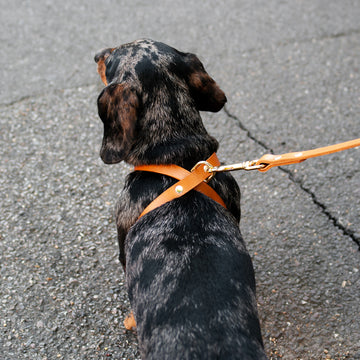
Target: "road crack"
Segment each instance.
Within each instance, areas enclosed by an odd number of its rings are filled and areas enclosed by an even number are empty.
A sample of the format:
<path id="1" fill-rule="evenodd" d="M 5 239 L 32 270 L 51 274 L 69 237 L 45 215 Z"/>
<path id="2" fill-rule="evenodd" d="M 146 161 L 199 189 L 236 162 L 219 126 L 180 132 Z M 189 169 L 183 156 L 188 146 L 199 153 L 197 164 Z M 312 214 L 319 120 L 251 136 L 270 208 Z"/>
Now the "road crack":
<path id="1" fill-rule="evenodd" d="M 300 189 L 310 196 L 313 202 L 336 228 L 340 230 L 344 235 L 349 237 L 358 245 L 360 251 L 360 237 L 352 230 L 343 225 L 328 209 L 326 205 L 318 199 L 315 193 L 305 186 L 301 180 L 295 178 L 294 174 L 292 171 L 280 166 L 278 169 L 283 172 L 287 174 L 290 181 L 297 185 Z M 243 124 L 239 118 L 234 115 L 230 113 L 226 107 L 223 108 L 227 116 L 233 120 L 240 129 L 246 132 L 248 138 L 249 138 L 264 149 L 268 153 L 274 154 L 273 149 L 259 139 Z"/>

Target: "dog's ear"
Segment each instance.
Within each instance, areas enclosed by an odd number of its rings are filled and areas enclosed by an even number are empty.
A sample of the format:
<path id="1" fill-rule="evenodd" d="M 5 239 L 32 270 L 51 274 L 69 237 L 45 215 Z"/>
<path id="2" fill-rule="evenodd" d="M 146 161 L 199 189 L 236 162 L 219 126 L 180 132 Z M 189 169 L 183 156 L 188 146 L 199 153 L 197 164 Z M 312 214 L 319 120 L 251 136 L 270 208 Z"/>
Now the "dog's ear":
<path id="1" fill-rule="evenodd" d="M 110 55 L 114 49 L 112 48 L 108 48 L 100 51 L 95 55 L 94 59 L 97 64 L 97 71 L 101 78 L 101 79 L 105 85 L 108 85 L 106 77 L 106 68 L 105 61 Z"/>
<path id="2" fill-rule="evenodd" d="M 133 142 L 135 126 L 139 107 L 139 102 L 138 97 L 135 91 L 129 87 L 123 84 L 111 84 L 102 91 L 98 98 L 98 113 L 104 125 L 104 133 L 100 155 L 102 160 L 107 164 L 113 164 L 122 161 L 129 153 Z"/>
<path id="3" fill-rule="evenodd" d="M 227 99 L 224 93 L 217 84 L 208 74 L 205 70 L 203 65 L 200 61 L 196 56 L 192 54 L 188 54 L 188 61 L 191 70 L 188 79 L 188 84 L 190 88 L 191 94 L 199 111 L 206 111 L 217 112 L 222 109 L 227 100 Z"/>

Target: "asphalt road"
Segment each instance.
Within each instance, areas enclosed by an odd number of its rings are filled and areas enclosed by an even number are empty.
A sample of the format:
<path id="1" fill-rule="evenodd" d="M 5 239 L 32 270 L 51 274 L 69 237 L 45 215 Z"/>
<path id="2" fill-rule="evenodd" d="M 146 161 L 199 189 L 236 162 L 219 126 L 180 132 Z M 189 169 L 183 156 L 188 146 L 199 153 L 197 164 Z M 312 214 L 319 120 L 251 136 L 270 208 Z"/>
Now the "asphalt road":
<path id="1" fill-rule="evenodd" d="M 139 357 L 135 334 L 123 330 L 122 322 L 129 309 L 123 274 L 118 262 L 113 207 L 129 168 L 124 164 L 106 167 L 98 157 L 103 128 L 97 116 L 96 99 L 102 87 L 92 57 L 98 49 L 146 37 L 165 42 L 181 50 L 195 52 L 228 96 L 226 109 L 217 114 L 203 114 L 204 122 L 210 133 L 220 140 L 219 158 L 227 163 L 249 160 L 270 152 L 278 153 L 310 149 L 360 137 L 360 1 L 313 0 L 291 1 L 274 0 L 184 1 L 178 3 L 167 0 L 148 2 L 142 0 L 124 1 L 15 1 L 2 3 L 0 17 L 0 125 L 0 189 L 2 196 L 0 207 L 0 359 L 135 359 Z M 266 351 L 271 359 L 360 359 L 360 152 L 359 148 L 265 172 L 235 173 L 242 190 L 242 212 L 241 229 L 253 259 L 256 272 L 258 300 Z"/>

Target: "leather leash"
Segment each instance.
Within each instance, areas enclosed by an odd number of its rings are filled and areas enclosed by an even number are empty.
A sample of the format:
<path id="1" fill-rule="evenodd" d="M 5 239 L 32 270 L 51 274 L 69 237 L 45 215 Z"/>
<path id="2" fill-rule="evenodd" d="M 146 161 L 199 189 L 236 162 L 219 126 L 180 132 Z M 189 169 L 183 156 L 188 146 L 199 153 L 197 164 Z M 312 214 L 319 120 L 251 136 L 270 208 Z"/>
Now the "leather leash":
<path id="1" fill-rule="evenodd" d="M 216 167 L 206 166 L 205 171 L 212 173 L 237 170 L 258 170 L 262 172 L 266 172 L 273 167 L 294 164 L 302 162 L 310 158 L 326 155 L 360 146 L 360 138 L 337 144 L 305 151 L 293 152 L 280 155 L 266 154 L 259 159 L 250 161 L 246 161 L 241 163 Z"/>

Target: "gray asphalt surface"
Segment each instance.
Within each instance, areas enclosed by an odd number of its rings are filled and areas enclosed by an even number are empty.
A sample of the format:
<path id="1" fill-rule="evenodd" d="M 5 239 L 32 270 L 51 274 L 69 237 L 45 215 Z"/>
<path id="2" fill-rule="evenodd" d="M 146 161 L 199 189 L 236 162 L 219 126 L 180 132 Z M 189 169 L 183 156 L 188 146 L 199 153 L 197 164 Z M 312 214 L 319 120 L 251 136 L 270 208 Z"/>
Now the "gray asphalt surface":
<path id="1" fill-rule="evenodd" d="M 92 57 L 97 50 L 145 37 L 162 41 L 179 49 L 196 53 L 229 98 L 226 109 L 217 114 L 203 114 L 204 122 L 210 133 L 220 140 L 219 159 L 229 163 L 258 158 L 265 153 L 278 153 L 310 149 L 360 137 L 360 2 L 356 0 L 251 1 L 245 0 L 183 2 L 134 0 L 130 1 L 15 1 L 2 3 L 0 17 L 1 54 L 0 59 L 0 190 L 2 195 L 0 226 L 0 359 L 139 359 L 136 335 L 123 329 L 122 322 L 129 309 L 123 274 L 117 259 L 117 247 L 113 211 L 116 199 L 129 169 L 128 165 L 105 166 L 98 157 L 103 126 L 97 116 L 96 98 L 102 88 Z M 257 172 L 235 174 L 242 190 L 242 212 L 241 229 L 253 259 L 256 272 L 259 309 L 266 349 L 270 359 L 360 359 L 360 152 L 358 148 L 263 173 Z"/>

